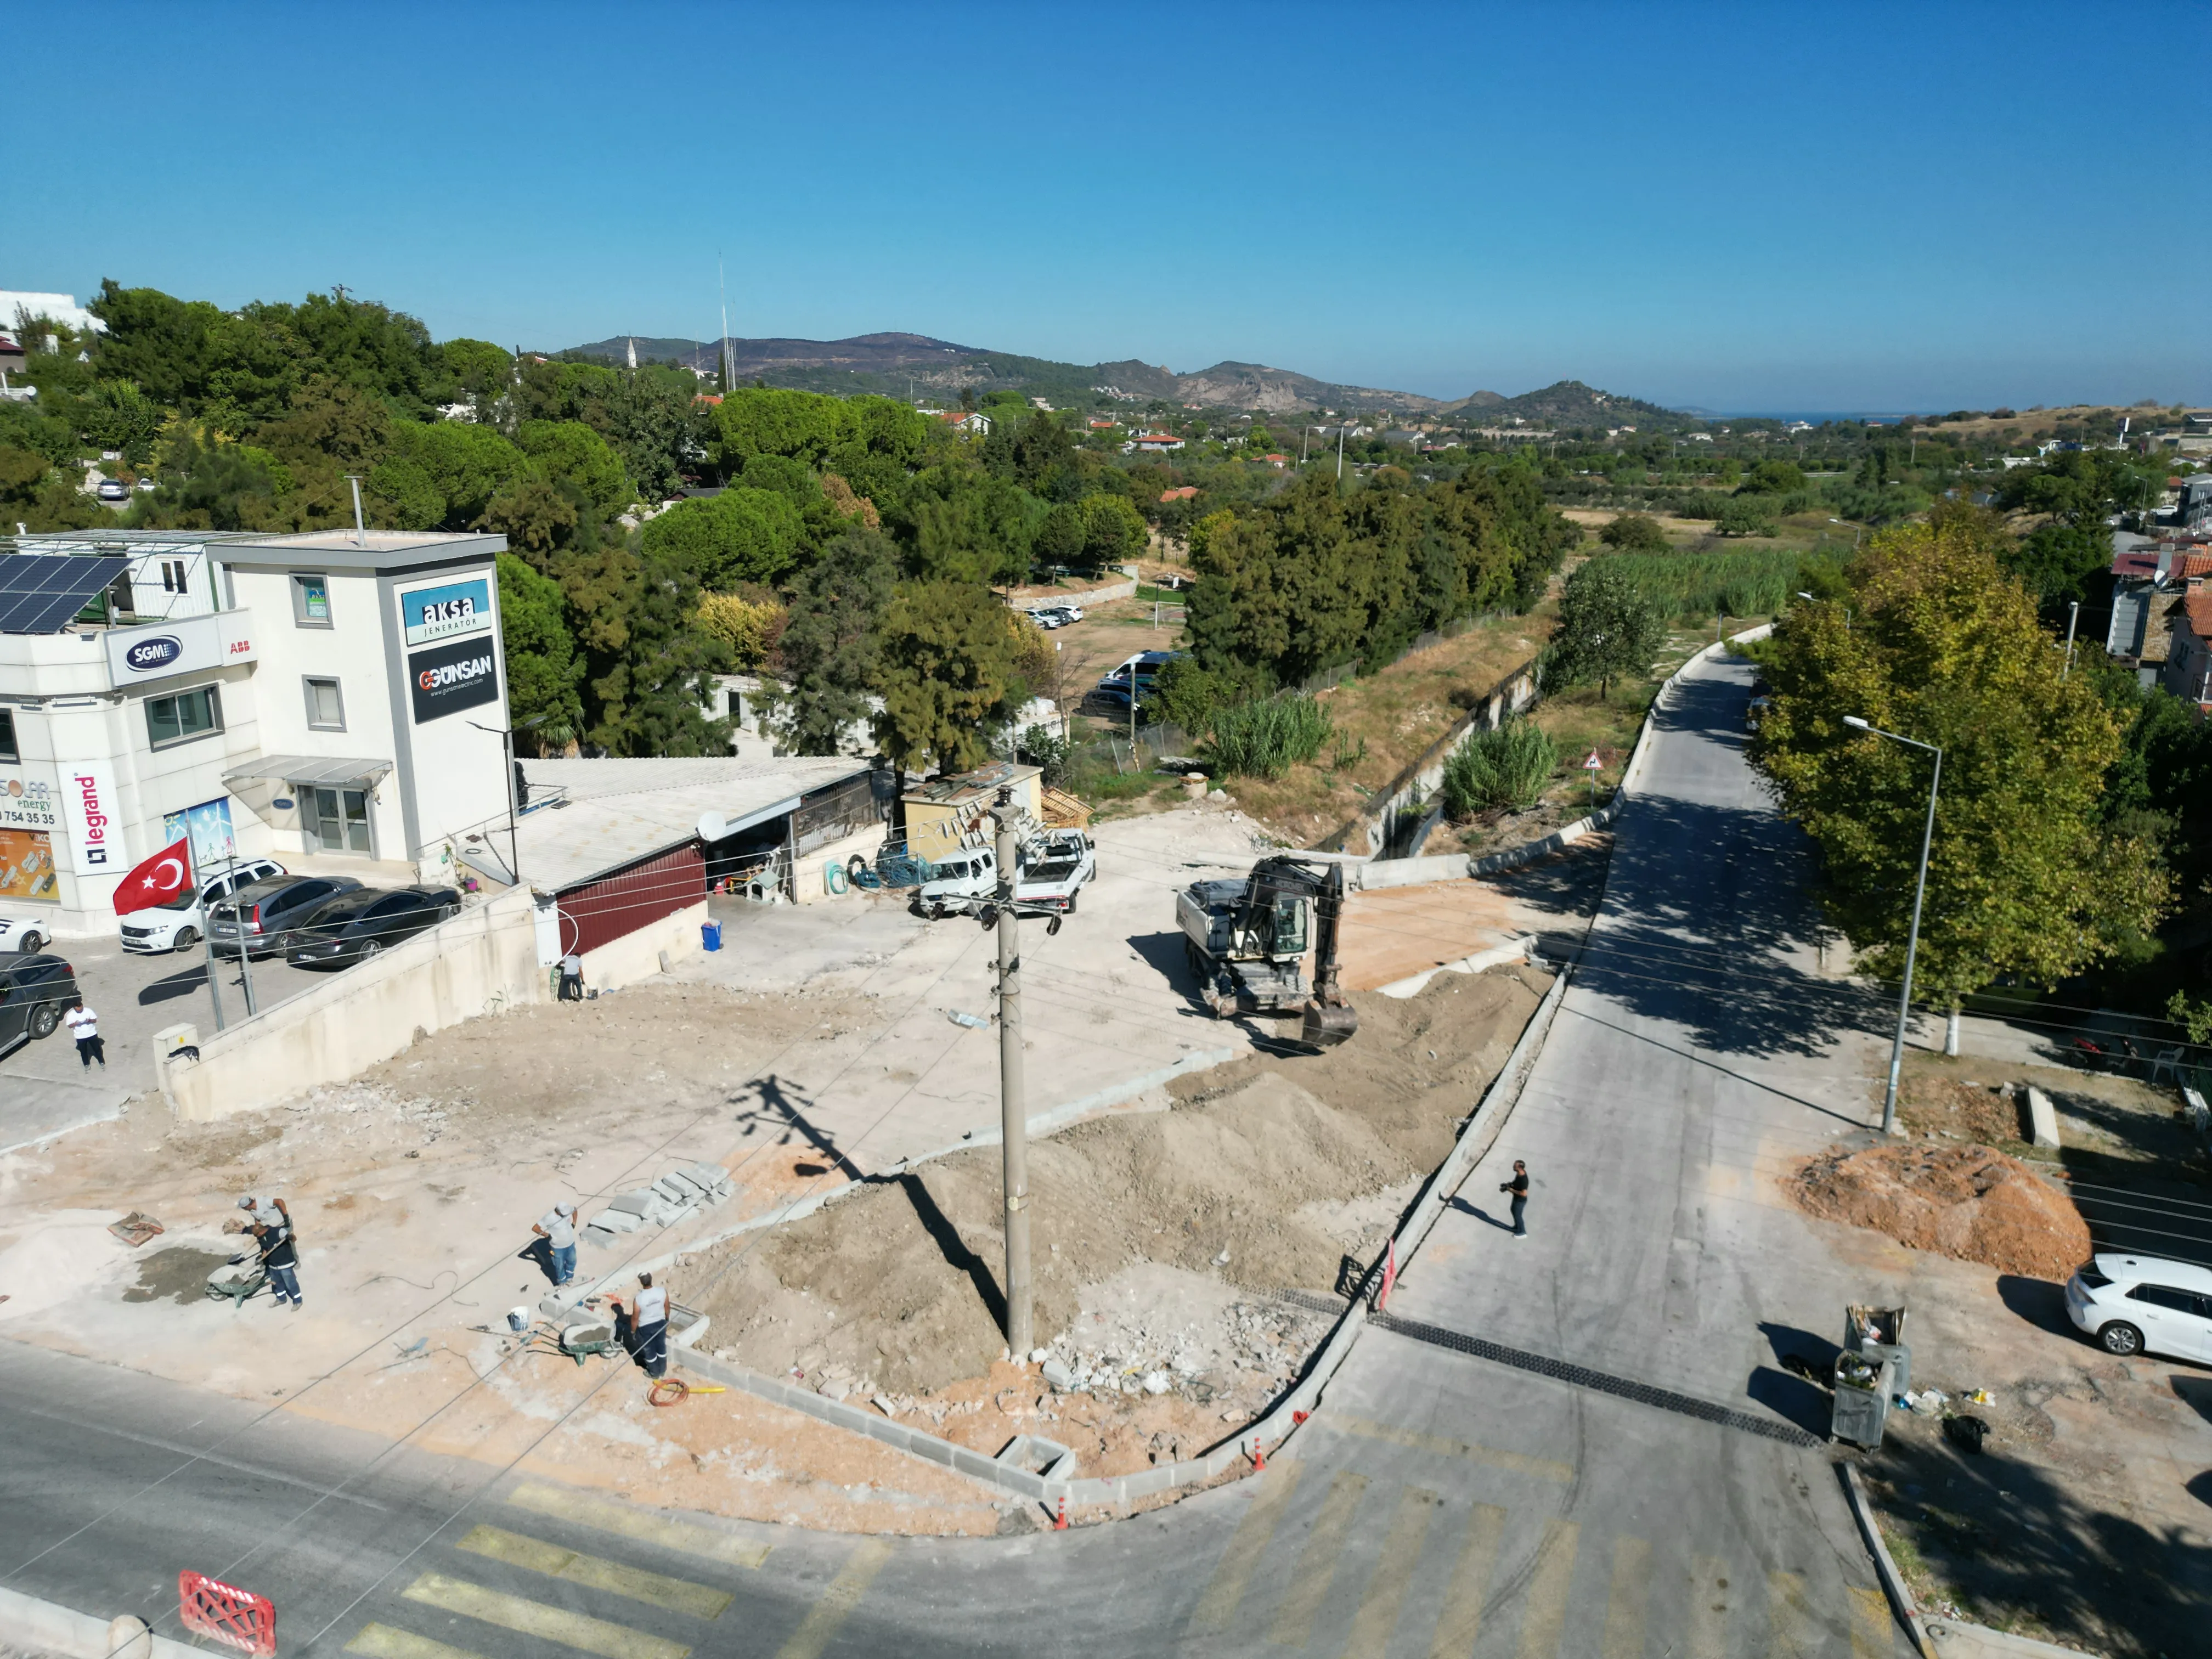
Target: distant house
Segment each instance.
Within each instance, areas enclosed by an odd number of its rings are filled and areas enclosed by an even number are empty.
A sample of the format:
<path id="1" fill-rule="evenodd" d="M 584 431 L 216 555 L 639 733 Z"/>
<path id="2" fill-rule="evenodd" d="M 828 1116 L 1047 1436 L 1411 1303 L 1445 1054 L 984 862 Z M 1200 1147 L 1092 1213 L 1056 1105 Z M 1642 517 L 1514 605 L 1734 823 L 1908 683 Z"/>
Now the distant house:
<path id="1" fill-rule="evenodd" d="M 1088 422 L 1088 426 L 1092 431 L 1111 430 L 1120 423 L 1111 419 L 1092 417 Z"/>
<path id="2" fill-rule="evenodd" d="M 991 419 L 979 411 L 964 412 L 937 410 L 929 411 L 957 429 L 967 431 L 978 435 L 988 435 L 993 428 Z"/>
<path id="3" fill-rule="evenodd" d="M 1270 453 L 1262 459 L 1278 470 L 1285 469 L 1290 462 L 1287 454 L 1277 453 Z"/>
<path id="4" fill-rule="evenodd" d="M 1185 446 L 1183 439 L 1169 433 L 1150 432 L 1139 432 L 1132 441 L 1137 451 L 1147 453 L 1159 453 L 1182 449 Z"/>
<path id="5" fill-rule="evenodd" d="M 2197 705 L 2200 714 L 2212 713 L 2212 590 L 2206 589 L 2201 579 L 2190 584 L 2185 598 L 2174 611 L 2162 683 L 2170 692 Z"/>
<path id="6" fill-rule="evenodd" d="M 1185 485 L 1163 491 L 1158 499 L 1162 504 L 1192 499 L 1199 493 L 1196 486 Z"/>
<path id="7" fill-rule="evenodd" d="M 1047 412 L 1052 412 L 1053 407 L 1046 398 L 1033 395 L 1029 398 L 1029 402 L 1035 409 Z"/>
<path id="8" fill-rule="evenodd" d="M 2136 667 L 2141 684 L 2165 684 L 2178 695 L 2190 695 L 2181 686 L 2190 671 L 2176 663 L 2176 655 L 2188 655 L 2189 606 L 2205 592 L 2204 580 L 2212 574 L 2212 549 L 2169 539 L 2156 544 L 2140 544 L 2117 553 L 2110 569 L 2113 580 L 2112 615 L 2106 643 L 2108 654 L 2117 662 Z"/>

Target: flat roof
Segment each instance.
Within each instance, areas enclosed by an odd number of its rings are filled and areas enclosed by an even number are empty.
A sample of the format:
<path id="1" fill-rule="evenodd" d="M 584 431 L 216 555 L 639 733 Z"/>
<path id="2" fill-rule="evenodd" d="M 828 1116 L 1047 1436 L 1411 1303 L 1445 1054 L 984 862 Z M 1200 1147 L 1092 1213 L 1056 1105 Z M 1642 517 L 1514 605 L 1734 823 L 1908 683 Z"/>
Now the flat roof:
<path id="1" fill-rule="evenodd" d="M 964 805 L 978 798 L 994 794 L 998 788 L 1041 776 L 1042 768 L 1003 760 L 965 773 L 938 779 L 907 792 L 904 798 L 908 802 L 948 805 Z"/>
<path id="2" fill-rule="evenodd" d="M 224 562 L 234 565 L 268 565 L 291 569 L 307 563 L 324 568 L 377 573 L 489 558 L 508 549 L 504 535 L 477 532 L 417 532 L 371 529 L 360 535 L 349 527 L 271 537 L 245 537 L 224 542 L 222 553 Z"/>
<path id="3" fill-rule="evenodd" d="M 591 759 L 522 759 L 520 763 L 533 799 L 518 824 L 519 858 L 526 881 L 543 892 L 567 890 L 694 840 L 702 817 L 719 815 L 727 832 L 794 808 L 804 796 L 871 770 L 869 762 L 845 757 L 757 759 L 721 757 Z M 479 828 L 495 856 L 503 863 L 507 849 L 503 821 Z M 550 804 L 556 789 L 562 805 Z"/>

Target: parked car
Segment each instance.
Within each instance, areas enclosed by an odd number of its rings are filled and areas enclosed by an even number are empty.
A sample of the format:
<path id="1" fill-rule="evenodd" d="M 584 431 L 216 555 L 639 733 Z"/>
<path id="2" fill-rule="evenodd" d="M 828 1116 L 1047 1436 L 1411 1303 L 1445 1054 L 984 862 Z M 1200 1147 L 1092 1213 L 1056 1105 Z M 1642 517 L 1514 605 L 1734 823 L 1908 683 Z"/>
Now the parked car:
<path id="1" fill-rule="evenodd" d="M 313 907 L 338 894 L 361 890 L 362 884 L 352 878 L 283 875 L 247 884 L 216 904 L 209 913 L 208 933 L 219 949 L 236 950 L 242 938 L 249 958 L 277 954 L 285 948 L 282 935 L 286 927 L 304 919 Z"/>
<path id="2" fill-rule="evenodd" d="M 287 962 L 295 966 L 347 966 L 375 955 L 459 912 L 461 895 L 452 888 L 413 887 L 392 890 L 360 889 L 328 898 L 283 928 Z"/>
<path id="3" fill-rule="evenodd" d="M 0 951 L 0 1056 L 34 1039 L 43 1039 L 52 1034 L 78 993 L 71 964 L 59 957 L 41 953 Z"/>
<path id="4" fill-rule="evenodd" d="M 2076 1270 L 2065 1288 L 2066 1306 L 2072 1322 L 2113 1355 L 2128 1356 L 2148 1352 L 2212 1364 L 2212 1268 L 2160 1259 L 2113 1253 L 2099 1255 Z"/>
<path id="5" fill-rule="evenodd" d="M 271 859 L 256 859 L 201 880 L 196 888 L 182 892 L 167 903 L 132 912 L 121 919 L 118 930 L 122 948 L 128 952 L 148 953 L 187 950 L 198 945 L 207 933 L 206 912 L 215 902 L 252 883 L 286 875 L 284 866 Z"/>
<path id="6" fill-rule="evenodd" d="M 1097 869 L 1093 841 L 1083 830 L 1050 830 L 1020 845 L 1015 894 L 1018 900 L 1074 914 L 1080 889 L 1094 878 Z M 932 878 L 917 890 L 913 906 L 920 914 L 934 918 L 954 914 L 973 914 L 998 896 L 999 880 L 995 848 L 987 846 L 962 851 L 931 865 Z"/>
<path id="7" fill-rule="evenodd" d="M 129 486 L 119 480 L 105 479 L 95 488 L 99 500 L 109 502 L 121 502 L 130 501 L 131 492 Z"/>
<path id="8" fill-rule="evenodd" d="M 1038 608 L 1030 612 L 1031 618 L 1041 627 L 1049 630 L 1069 625 L 1082 620 L 1085 614 L 1080 608 L 1071 605 L 1055 605 Z"/>
<path id="9" fill-rule="evenodd" d="M 38 953 L 51 939 L 51 925 L 45 917 L 18 914 L 14 915 L 0 915 L 0 952 Z"/>

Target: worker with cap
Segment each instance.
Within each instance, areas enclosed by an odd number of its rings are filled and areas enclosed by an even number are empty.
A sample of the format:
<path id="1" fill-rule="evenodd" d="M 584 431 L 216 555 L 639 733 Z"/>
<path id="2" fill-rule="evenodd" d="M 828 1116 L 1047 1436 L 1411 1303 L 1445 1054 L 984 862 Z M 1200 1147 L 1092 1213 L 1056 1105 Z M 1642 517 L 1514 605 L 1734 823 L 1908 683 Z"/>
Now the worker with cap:
<path id="1" fill-rule="evenodd" d="M 562 1288 L 573 1283 L 576 1260 L 575 1205 L 572 1200 L 561 1200 L 532 1228 L 534 1235 L 546 1240 L 550 1249 L 554 1288 Z"/>
<path id="2" fill-rule="evenodd" d="M 651 1272 L 639 1274 L 640 1287 L 628 1312 L 629 1350 L 639 1365 L 656 1380 L 665 1375 L 667 1362 L 666 1342 L 670 1305 L 666 1289 L 655 1286 Z M 611 1299 L 618 1316 L 623 1311 L 618 1297 Z"/>
<path id="3" fill-rule="evenodd" d="M 250 1232 L 256 1224 L 263 1224 L 279 1232 L 290 1232 L 291 1222 L 288 1207 L 282 1199 L 270 1195 L 251 1194 L 239 1197 L 237 1206 L 246 1212 L 244 1220 L 245 1229 Z"/>

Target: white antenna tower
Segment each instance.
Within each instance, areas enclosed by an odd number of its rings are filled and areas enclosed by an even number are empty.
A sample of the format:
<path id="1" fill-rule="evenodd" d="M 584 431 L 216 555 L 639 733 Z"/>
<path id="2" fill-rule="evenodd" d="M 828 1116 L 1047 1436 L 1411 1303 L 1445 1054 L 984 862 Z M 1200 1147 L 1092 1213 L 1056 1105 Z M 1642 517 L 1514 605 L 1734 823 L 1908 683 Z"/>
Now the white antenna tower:
<path id="1" fill-rule="evenodd" d="M 627 364 L 629 368 L 634 372 L 638 367 L 635 337 L 630 337 L 628 342 L 627 356 Z"/>
<path id="2" fill-rule="evenodd" d="M 721 258 L 718 254 L 718 292 L 720 296 L 721 315 L 721 337 L 720 342 L 722 385 L 725 394 L 734 389 L 734 368 L 729 337 L 726 302 L 726 294 Z"/>

